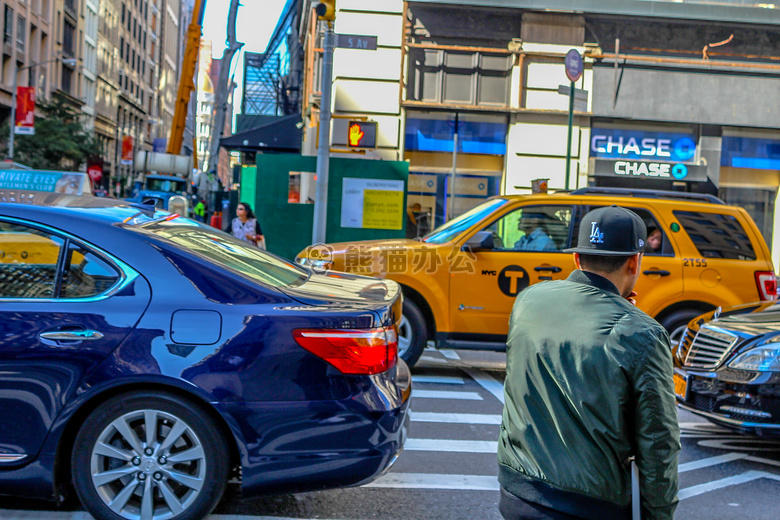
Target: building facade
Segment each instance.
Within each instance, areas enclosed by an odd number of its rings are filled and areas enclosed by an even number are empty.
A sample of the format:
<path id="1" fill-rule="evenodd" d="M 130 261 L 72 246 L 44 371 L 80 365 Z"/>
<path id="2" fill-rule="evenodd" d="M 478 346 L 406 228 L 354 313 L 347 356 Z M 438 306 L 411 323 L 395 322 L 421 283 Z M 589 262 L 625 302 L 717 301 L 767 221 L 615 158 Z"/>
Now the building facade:
<path id="1" fill-rule="evenodd" d="M 10 115 L 14 77 L 16 75 L 18 86 L 31 86 L 36 87 L 38 99 L 48 99 L 57 84 L 52 81 L 58 65 L 52 61 L 52 48 L 55 37 L 54 4 L 52 0 L 25 1 L 21 0 L 1 0 L 0 5 L 0 15 L 2 19 L 3 36 L 2 45 L 2 65 L 0 69 L 0 110 L 4 119 Z"/>
<path id="2" fill-rule="evenodd" d="M 775 210 L 780 192 L 780 132 L 776 129 L 780 102 L 776 95 L 779 79 L 780 11 L 768 4 L 742 0 L 723 1 L 485 0 L 478 3 L 462 0 L 378 1 L 340 0 L 334 26 L 336 34 L 377 36 L 377 50 L 338 48 L 334 52 L 331 144 L 331 156 L 355 153 L 346 146 L 348 120 L 357 119 L 377 121 L 377 148 L 363 151 L 364 158 L 409 161 L 408 202 L 431 214 L 434 226 L 472 207 L 493 194 L 530 192 L 532 179 L 549 178 L 550 189 L 574 189 L 587 186 L 666 189 L 717 194 L 727 202 L 745 207 L 759 226 L 772 251 L 775 264 L 780 264 L 780 214 Z M 304 48 L 301 112 L 305 122 L 303 154 L 315 154 L 320 91 L 319 79 L 323 24 L 312 11 L 313 3 L 304 4 L 300 40 Z M 583 58 L 583 72 L 574 84 L 566 77 L 565 57 L 573 49 Z M 575 86 L 569 151 L 569 87 Z"/>

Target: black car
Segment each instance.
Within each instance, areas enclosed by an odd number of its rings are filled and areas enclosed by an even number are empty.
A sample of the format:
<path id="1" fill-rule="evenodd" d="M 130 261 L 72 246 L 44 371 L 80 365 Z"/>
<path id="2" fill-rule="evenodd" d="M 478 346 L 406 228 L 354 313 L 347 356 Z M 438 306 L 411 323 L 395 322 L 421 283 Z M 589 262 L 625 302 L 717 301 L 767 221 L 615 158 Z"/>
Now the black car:
<path id="1" fill-rule="evenodd" d="M 773 302 L 742 305 L 722 312 L 718 309 L 693 320 L 689 325 L 676 348 L 674 359 L 676 367 L 674 377 L 675 391 L 680 406 L 713 422 L 742 432 L 770 436 L 780 436 L 780 304 Z"/>

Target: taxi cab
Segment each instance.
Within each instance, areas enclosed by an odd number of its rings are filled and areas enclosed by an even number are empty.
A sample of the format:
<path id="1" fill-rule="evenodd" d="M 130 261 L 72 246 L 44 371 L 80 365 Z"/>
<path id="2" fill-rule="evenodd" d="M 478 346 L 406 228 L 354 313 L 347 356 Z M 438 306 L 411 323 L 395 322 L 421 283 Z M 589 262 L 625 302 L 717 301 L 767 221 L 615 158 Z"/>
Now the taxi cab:
<path id="1" fill-rule="evenodd" d="M 392 279 L 401 284 L 404 294 L 403 315 L 400 327 L 399 354 L 410 366 L 416 362 L 430 339 L 440 348 L 504 350 L 509 317 L 516 295 L 530 285 L 547 280 L 565 279 L 575 267 L 572 255 L 562 252 L 576 241 L 581 219 L 590 209 L 615 204 L 631 209 L 642 218 L 655 241 L 649 240 L 636 290 L 638 306 L 661 323 L 676 341 L 692 318 L 712 310 L 758 300 L 768 301 L 776 299 L 776 282 L 769 249 L 746 210 L 729 205 L 712 195 L 614 188 L 585 188 L 569 193 L 498 196 L 487 201 L 429 233 L 419 241 L 399 239 L 313 245 L 301 251 L 295 261 L 308 266 Z M 566 309 L 561 309 L 561 322 L 566 320 Z"/>

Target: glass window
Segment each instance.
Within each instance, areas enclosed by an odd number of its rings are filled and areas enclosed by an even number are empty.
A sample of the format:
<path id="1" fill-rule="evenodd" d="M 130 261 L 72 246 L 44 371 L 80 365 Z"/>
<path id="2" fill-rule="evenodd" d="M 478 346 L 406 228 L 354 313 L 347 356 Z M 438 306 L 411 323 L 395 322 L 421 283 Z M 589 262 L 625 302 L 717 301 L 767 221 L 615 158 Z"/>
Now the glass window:
<path id="1" fill-rule="evenodd" d="M 263 283 L 274 287 L 297 286 L 308 280 L 308 271 L 291 262 L 267 253 L 250 244 L 207 226 L 185 219 L 177 218 L 128 228 L 140 232 L 148 232 L 196 255 L 208 263 L 221 268 L 227 268 L 253 281 Z"/>
<path id="2" fill-rule="evenodd" d="M 63 242 L 60 238 L 33 228 L 6 222 L 0 222 L 0 298 L 50 298 L 54 297 L 58 261 Z"/>
<path id="3" fill-rule="evenodd" d="M 447 222 L 430 233 L 423 238 L 424 242 L 432 244 L 442 244 L 451 241 L 460 234 L 488 216 L 502 206 L 509 202 L 506 199 L 500 198 L 491 199 L 463 214 Z"/>
<path id="4" fill-rule="evenodd" d="M 493 232 L 495 251 L 542 251 L 559 252 L 569 246 L 572 210 L 571 206 L 547 205 L 526 207 L 510 212 L 492 223 L 483 230 Z"/>
<path id="5" fill-rule="evenodd" d="M 674 215 L 679 219 L 681 225 L 703 257 L 745 260 L 755 260 L 756 256 L 749 238 L 741 225 L 734 216 L 714 213 L 710 213 L 679 211 L 674 211 Z"/>
<path id="6" fill-rule="evenodd" d="M 82 298 L 102 294 L 111 288 L 120 278 L 119 273 L 109 264 L 96 255 L 77 244 L 71 242 L 65 259 L 64 275 L 59 296 L 63 298 Z"/>
<path id="7" fill-rule="evenodd" d="M 722 186 L 719 190 L 718 196 L 728 204 L 741 207 L 747 211 L 758 227 L 764 239 L 769 246 L 771 251 L 772 244 L 775 204 L 777 193 L 775 189 L 754 187 L 747 188 L 743 187 L 726 187 Z"/>

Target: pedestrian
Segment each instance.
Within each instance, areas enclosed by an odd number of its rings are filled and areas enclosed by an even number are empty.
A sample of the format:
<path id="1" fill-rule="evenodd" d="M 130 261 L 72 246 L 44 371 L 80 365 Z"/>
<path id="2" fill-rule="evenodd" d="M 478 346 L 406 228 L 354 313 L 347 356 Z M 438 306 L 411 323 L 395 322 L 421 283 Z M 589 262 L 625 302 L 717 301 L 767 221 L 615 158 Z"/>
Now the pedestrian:
<path id="1" fill-rule="evenodd" d="M 232 233 L 235 237 L 253 244 L 265 250 L 265 239 L 260 225 L 249 204 L 242 202 L 237 206 L 237 217 L 232 220 Z"/>
<path id="2" fill-rule="evenodd" d="M 646 240 L 646 227 L 638 215 L 626 209 L 613 206 L 592 210 L 582 219 L 576 248 L 571 249 L 577 269 L 567 279 L 536 284 L 520 293 L 512 309 L 508 339 L 504 406 L 498 449 L 500 493 L 499 510 L 505 519 L 608 520 L 628 520 L 631 516 L 631 456 L 638 465 L 642 520 L 671 520 L 677 504 L 678 477 L 677 472 L 680 437 L 673 386 L 673 370 L 669 334 L 655 321 L 632 304 Z"/>
<path id="3" fill-rule="evenodd" d="M 194 219 L 200 222 L 205 222 L 205 205 L 203 199 L 199 199 L 193 210 Z"/>

